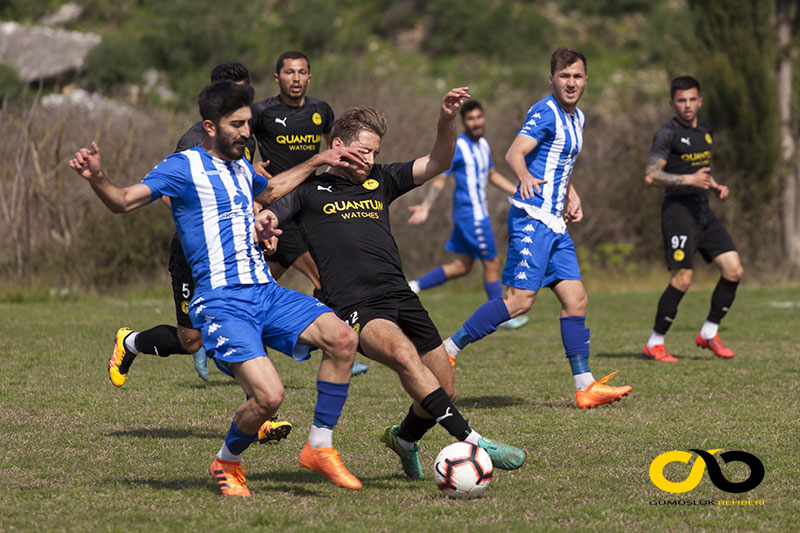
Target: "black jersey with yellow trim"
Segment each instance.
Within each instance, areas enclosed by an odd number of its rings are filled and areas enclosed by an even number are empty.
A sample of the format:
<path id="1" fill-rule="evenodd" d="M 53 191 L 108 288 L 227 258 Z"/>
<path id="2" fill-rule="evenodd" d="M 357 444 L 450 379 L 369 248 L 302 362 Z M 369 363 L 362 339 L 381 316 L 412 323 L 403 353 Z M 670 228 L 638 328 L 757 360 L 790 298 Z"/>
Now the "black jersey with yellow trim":
<path id="1" fill-rule="evenodd" d="M 359 185 L 329 173 L 313 176 L 270 207 L 281 224 L 294 219 L 301 228 L 313 258 L 318 267 L 327 304 L 337 311 L 394 292 L 408 289 L 397 245 L 391 233 L 389 217 L 389 205 L 398 197 L 416 187 L 413 178 L 413 162 L 374 166 L 367 180 Z"/>
<path id="2" fill-rule="evenodd" d="M 197 122 L 180 138 L 177 144 L 175 152 L 180 152 L 192 148 L 201 144 L 205 135 L 205 131 L 202 125 L 202 122 Z M 252 134 L 246 143 L 244 156 L 252 165 L 256 146 L 256 142 Z"/>
<path id="3" fill-rule="evenodd" d="M 289 106 L 278 95 L 263 101 L 255 103 L 251 106 L 252 113 L 251 128 L 257 140 L 262 160 L 270 162 L 267 171 L 273 176 L 305 161 L 319 152 L 323 134 L 330 133 L 334 119 L 333 109 L 325 102 L 306 96 L 303 106 Z"/>
<path id="4" fill-rule="evenodd" d="M 680 122 L 677 118 L 673 117 L 670 121 L 663 125 L 654 138 L 650 156 L 665 159 L 667 163 L 663 170 L 668 173 L 682 175 L 691 174 L 703 167 L 710 167 L 712 159 L 712 138 L 710 125 L 704 122 L 698 121 L 697 127 L 689 127 Z M 665 196 L 680 196 L 707 193 L 704 189 L 692 186 L 681 185 L 666 188 Z"/>

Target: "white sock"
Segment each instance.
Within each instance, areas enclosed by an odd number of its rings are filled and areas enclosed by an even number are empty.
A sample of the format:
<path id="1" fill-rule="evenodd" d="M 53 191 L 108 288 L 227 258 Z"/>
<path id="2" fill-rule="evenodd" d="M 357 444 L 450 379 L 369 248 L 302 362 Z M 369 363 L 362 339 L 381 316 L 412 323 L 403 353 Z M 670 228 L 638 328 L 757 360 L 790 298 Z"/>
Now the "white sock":
<path id="1" fill-rule="evenodd" d="M 312 424 L 308 440 L 312 449 L 315 449 L 329 447 L 333 447 L 332 440 L 332 436 L 333 428 L 326 428 L 318 427 Z"/>
<path id="2" fill-rule="evenodd" d="M 456 358 L 461 351 L 449 336 L 443 343 L 447 354 L 454 358 Z"/>
<path id="3" fill-rule="evenodd" d="M 135 340 L 139 333 L 140 332 L 132 332 L 126 337 L 124 341 L 124 345 L 127 351 L 135 355 L 139 353 L 139 352 L 136 348 L 135 344 Z"/>
<path id="4" fill-rule="evenodd" d="M 409 286 L 412 291 L 416 294 L 420 293 L 420 288 L 419 284 L 417 280 L 413 280 L 409 282 Z"/>
<path id="5" fill-rule="evenodd" d="M 241 461 L 241 455 L 234 454 L 228 449 L 227 445 L 223 442 L 223 444 L 220 450 L 217 454 L 217 459 L 224 461 L 237 463 Z"/>
<path id="6" fill-rule="evenodd" d="M 580 374 L 574 375 L 575 387 L 578 390 L 584 390 L 595 381 L 591 372 L 586 372 Z"/>
<path id="7" fill-rule="evenodd" d="M 665 334 L 660 334 L 654 331 L 652 331 L 650 336 L 647 342 L 647 348 L 651 348 L 657 345 L 663 345 L 665 342 Z"/>
<path id="8" fill-rule="evenodd" d="M 481 439 L 481 435 L 477 432 L 475 430 L 471 430 L 471 431 L 467 437 L 465 438 L 465 442 L 468 442 L 477 446 L 479 445 L 479 439 Z"/>
<path id="9" fill-rule="evenodd" d="M 414 443 L 409 441 L 407 441 L 395 435 L 396 438 L 398 443 L 406 450 L 411 451 L 414 447 Z"/>
<path id="10" fill-rule="evenodd" d="M 701 329 L 700 333 L 702 338 L 709 340 L 713 338 L 717 335 L 719 328 L 719 324 L 714 323 L 706 320 Z"/>

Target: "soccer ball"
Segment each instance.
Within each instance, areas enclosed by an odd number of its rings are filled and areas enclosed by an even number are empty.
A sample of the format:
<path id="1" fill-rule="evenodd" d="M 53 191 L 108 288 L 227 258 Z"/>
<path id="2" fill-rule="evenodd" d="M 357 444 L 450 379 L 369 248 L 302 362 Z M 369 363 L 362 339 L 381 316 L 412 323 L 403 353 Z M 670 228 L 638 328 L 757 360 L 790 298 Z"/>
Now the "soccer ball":
<path id="1" fill-rule="evenodd" d="M 434 464 L 434 478 L 441 492 L 447 496 L 454 498 L 472 498 L 479 497 L 487 488 L 491 481 L 493 473 L 493 465 L 487 452 L 478 446 L 463 441 L 454 443 L 442 449 L 436 458 Z"/>

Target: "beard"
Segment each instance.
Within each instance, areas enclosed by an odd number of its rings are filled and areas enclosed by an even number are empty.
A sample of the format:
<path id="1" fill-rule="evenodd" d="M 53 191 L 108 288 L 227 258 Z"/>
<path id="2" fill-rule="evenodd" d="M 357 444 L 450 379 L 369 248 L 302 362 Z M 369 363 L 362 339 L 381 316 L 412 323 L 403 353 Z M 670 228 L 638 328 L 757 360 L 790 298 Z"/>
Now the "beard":
<path id="1" fill-rule="evenodd" d="M 243 158 L 245 145 L 244 147 L 243 141 L 247 139 L 238 136 L 234 137 L 227 137 L 223 135 L 218 135 L 216 138 L 216 150 L 228 160 L 237 160 Z"/>

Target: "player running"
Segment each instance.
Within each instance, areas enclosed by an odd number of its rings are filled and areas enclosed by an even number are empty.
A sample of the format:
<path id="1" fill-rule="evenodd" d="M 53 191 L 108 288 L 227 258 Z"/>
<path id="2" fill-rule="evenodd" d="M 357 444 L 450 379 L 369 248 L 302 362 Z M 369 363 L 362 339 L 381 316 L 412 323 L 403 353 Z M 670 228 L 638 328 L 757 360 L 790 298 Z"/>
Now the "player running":
<path id="1" fill-rule="evenodd" d="M 496 468 L 515 469 L 523 465 L 525 452 L 512 446 L 487 440 L 471 428 L 452 402 L 456 394 L 454 372 L 448 360 L 437 330 L 418 298 L 410 289 L 402 270 L 398 249 L 390 230 L 388 206 L 392 201 L 447 169 L 453 157 L 456 137 L 454 120 L 463 98 L 468 96 L 466 87 L 452 89 L 442 98 L 435 142 L 429 154 L 406 163 L 375 164 L 386 128 L 386 120 L 382 114 L 372 108 L 352 108 L 335 122 L 331 133 L 333 147 L 351 146 L 366 149 L 367 168 L 339 167 L 308 180 L 264 213 L 281 223 L 295 219 L 307 237 L 312 255 L 319 268 L 327 302 L 359 333 L 360 352 L 396 371 L 403 386 L 414 402 L 402 424 L 385 428 L 381 441 L 400 456 L 407 477 L 419 480 L 423 475 L 416 442 L 438 422 L 458 440 L 466 440 L 487 450 Z M 265 223 L 259 214 L 257 225 Z"/>
<path id="2" fill-rule="evenodd" d="M 448 175 L 455 178 L 452 209 L 453 231 L 444 248 L 457 256 L 452 262 L 437 267 L 409 284 L 415 293 L 444 284 L 448 280 L 469 274 L 476 258 L 482 262 L 484 277 L 484 287 L 489 300 L 502 297 L 502 287 L 499 274 L 499 264 L 486 196 L 487 181 L 513 196 L 517 188 L 496 170 L 492 159 L 490 146 L 484 136 L 486 119 L 481 104 L 475 100 L 469 100 L 462 105 L 460 112 L 465 132 L 457 138 L 455 154 L 450 169 L 434 179 L 425 198 L 421 204 L 408 207 L 414 214 L 408 219 L 410 224 L 421 224 L 426 221 L 430 210 L 447 182 Z M 526 324 L 529 318 L 523 315 L 510 320 L 500 326 L 509 329 L 516 329 Z"/>
<path id="3" fill-rule="evenodd" d="M 700 252 L 706 262 L 714 264 L 720 270 L 720 278 L 712 294 L 710 311 L 695 339 L 697 346 L 709 349 L 720 358 L 731 358 L 735 353 L 723 344 L 719 336 L 719 325 L 733 303 L 737 287 L 743 275 L 743 267 L 732 239 L 722 223 L 710 209 L 707 190 L 714 190 L 722 201 L 730 195 L 728 187 L 718 184 L 711 175 L 712 141 L 710 125 L 698 120 L 698 112 L 702 104 L 699 81 L 689 76 L 680 76 L 670 83 L 670 104 L 677 114 L 655 135 L 644 178 L 647 184 L 666 189 L 661 212 L 661 225 L 667 266 L 670 271 L 670 281 L 659 300 L 653 330 L 642 351 L 647 358 L 662 362 L 677 362 L 676 358 L 665 349 L 665 335 L 676 316 L 679 303 L 691 284 L 693 273 L 693 261 L 696 251 Z"/>
<path id="4" fill-rule="evenodd" d="M 319 152 L 322 140 L 329 146 L 331 128 L 334 120 L 333 109 L 325 102 L 305 95 L 312 77 L 310 63 L 306 55 L 297 51 L 286 51 L 278 57 L 274 77 L 279 89 L 279 94 L 253 105 L 252 131 L 256 138 L 262 160 L 268 163 L 266 170 L 271 175 L 275 175 L 301 163 Z M 279 279 L 290 266 L 304 273 L 314 284 L 316 296 L 323 302 L 318 269 L 308 251 L 307 245 L 297 225 L 289 222 L 283 229 L 283 233 L 277 241 L 277 248 L 266 250 L 266 259 L 275 279 Z M 352 374 L 356 376 L 367 371 L 369 366 L 355 361 Z"/>
<path id="5" fill-rule="evenodd" d="M 587 408 L 613 402 L 630 393 L 631 386 L 613 387 L 606 384 L 617 372 L 595 381 L 588 364 L 590 332 L 585 326 L 588 298 L 582 283 L 574 246 L 564 222 L 579 222 L 583 217 L 580 198 L 569 180 L 573 167 L 582 147 L 585 115 L 577 106 L 586 86 L 586 59 L 580 52 L 563 47 L 555 50 L 551 58 L 550 82 L 554 93 L 530 107 L 521 130 L 506 153 L 506 160 L 520 182 L 508 215 L 509 246 L 501 281 L 508 287 L 502 299 L 494 299 L 484 304 L 444 343 L 449 355 L 454 359 L 465 346 L 494 332 L 500 324 L 530 310 L 541 287 L 550 287 L 561 304 L 560 322 L 562 342 L 573 373 L 578 408 Z"/>
<path id="6" fill-rule="evenodd" d="M 300 464 L 349 489 L 359 489 L 362 483 L 345 468 L 332 444 L 332 432 L 346 400 L 357 337 L 331 310 L 313 298 L 278 286 L 273 280 L 254 239 L 253 199 L 268 205 L 308 177 L 320 165 L 363 167 L 365 161 L 358 149 L 341 147 L 319 154 L 304 163 L 269 180 L 254 173 L 253 167 L 243 156 L 249 133 L 253 87 L 222 81 L 211 84 L 201 92 L 198 101 L 206 135 L 201 146 L 171 155 L 156 166 L 140 183 L 121 188 L 111 183 L 101 169 L 100 149 L 93 141 L 91 149 L 82 148 L 68 164 L 85 179 L 111 212 L 126 212 L 143 206 L 163 196 L 170 197 L 173 216 L 195 283 L 195 295 L 189 310 L 194 326 L 202 331 L 204 347 L 211 356 L 230 364 L 232 372 L 248 398 L 237 410 L 223 444 L 209 469 L 224 496 L 251 496 L 240 462 L 241 454 L 256 439 L 259 427 L 278 409 L 285 389 L 265 350 L 264 344 L 298 359 L 305 359 L 314 345 L 324 352 L 318 372 L 316 408 L 309 438 L 299 458 Z"/>

